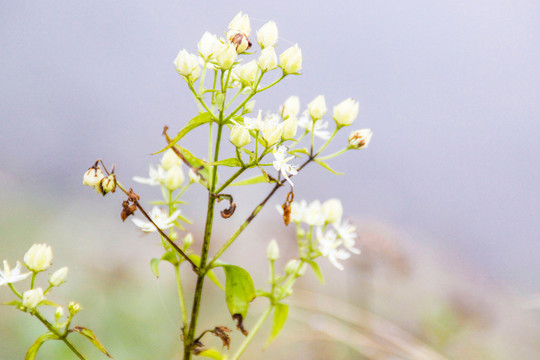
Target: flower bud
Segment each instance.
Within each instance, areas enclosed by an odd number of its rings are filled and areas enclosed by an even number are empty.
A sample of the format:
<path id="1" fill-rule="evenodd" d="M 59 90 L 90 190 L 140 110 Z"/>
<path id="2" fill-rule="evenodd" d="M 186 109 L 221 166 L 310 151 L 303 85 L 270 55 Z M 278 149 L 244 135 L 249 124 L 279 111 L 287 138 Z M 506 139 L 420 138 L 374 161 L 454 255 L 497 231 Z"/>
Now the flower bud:
<path id="1" fill-rule="evenodd" d="M 92 167 L 84 174 L 83 179 L 83 185 L 90 186 L 94 186 L 98 185 L 101 180 L 104 176 L 102 170 L 98 167 Z"/>
<path id="2" fill-rule="evenodd" d="M 371 140 L 373 134 L 371 130 L 369 129 L 362 129 L 352 132 L 349 136 L 349 148 L 352 149 L 361 149 L 365 147 L 368 147 L 368 145 Z"/>
<path id="3" fill-rule="evenodd" d="M 338 126 L 346 126 L 351 125 L 356 118 L 358 114 L 359 108 L 359 103 L 351 98 L 348 98 L 340 103 L 334 107 L 333 117 L 336 122 Z"/>
<path id="4" fill-rule="evenodd" d="M 34 244 L 26 253 L 23 260 L 27 268 L 35 272 L 45 271 L 51 264 L 52 258 L 52 249 L 48 245 L 44 244 Z"/>
<path id="5" fill-rule="evenodd" d="M 81 308 L 79 304 L 73 301 L 68 304 L 68 310 L 71 316 L 73 316 L 79 312 Z"/>
<path id="6" fill-rule="evenodd" d="M 188 53 L 184 48 L 178 54 L 174 62 L 178 73 L 184 76 L 190 76 L 194 79 L 196 79 L 200 73 L 200 70 L 198 64 L 198 59 L 196 55 Z"/>
<path id="7" fill-rule="evenodd" d="M 283 133 L 283 124 L 272 123 L 266 124 L 265 122 L 265 126 L 263 128 L 262 132 L 262 136 L 266 143 L 266 148 L 270 147 L 274 145 L 280 141 Z"/>
<path id="8" fill-rule="evenodd" d="M 23 293 L 23 297 L 22 302 L 24 307 L 32 309 L 36 307 L 39 303 L 45 299 L 42 288 L 37 288 L 32 290 L 28 290 Z"/>
<path id="9" fill-rule="evenodd" d="M 273 47 L 269 47 L 264 49 L 263 49 L 259 58 L 257 62 L 262 71 L 268 71 L 276 68 L 277 66 L 277 57 L 275 51 Z"/>
<path id="10" fill-rule="evenodd" d="M 50 277 L 49 282 L 51 286 L 56 287 L 57 287 L 64 283 L 68 273 L 68 267 L 62 267 L 53 273 Z"/>
<path id="11" fill-rule="evenodd" d="M 190 170 L 188 172 L 188 176 L 192 182 L 197 183 L 199 183 L 201 180 L 201 176 L 196 173 L 191 167 Z"/>
<path id="12" fill-rule="evenodd" d="M 298 97 L 293 95 L 288 98 L 284 103 L 281 110 L 281 114 L 284 119 L 286 119 L 290 117 L 297 117 L 299 113 L 300 109 L 300 102 Z"/>
<path id="13" fill-rule="evenodd" d="M 230 23 L 229 26 L 229 31 L 234 30 L 236 30 L 243 33 L 247 36 L 249 37 L 251 31 L 250 22 L 248 14 L 243 14 L 241 10 L 239 13 L 237 13 Z"/>
<path id="14" fill-rule="evenodd" d="M 249 100 L 245 105 L 243 109 L 242 114 L 247 114 L 252 112 L 256 103 L 256 101 L 254 100 Z"/>
<path id="15" fill-rule="evenodd" d="M 203 59 L 207 61 L 213 56 L 216 49 L 219 44 L 219 41 L 215 35 L 208 32 L 205 32 L 202 37 L 198 44 L 198 50 L 200 55 Z"/>
<path id="16" fill-rule="evenodd" d="M 190 233 L 188 233 L 182 240 L 183 243 L 185 248 L 189 248 L 193 242 L 193 235 Z"/>
<path id="17" fill-rule="evenodd" d="M 243 33 L 236 30 L 231 30 L 227 33 L 227 37 L 229 41 L 234 47 L 237 54 L 241 54 L 243 52 L 249 49 L 252 45 L 250 41 L 248 36 Z"/>
<path id="18" fill-rule="evenodd" d="M 277 243 L 275 239 L 272 239 L 268 245 L 266 255 L 267 253 L 267 257 L 270 261 L 274 261 L 279 258 L 279 248 Z"/>
<path id="19" fill-rule="evenodd" d="M 287 274 L 291 274 L 295 273 L 298 268 L 300 264 L 300 260 L 298 259 L 292 259 L 288 261 L 285 267 L 285 271 Z"/>
<path id="20" fill-rule="evenodd" d="M 239 81 L 246 86 L 252 86 L 257 76 L 259 68 L 255 60 L 253 60 L 241 66 L 236 69 L 236 74 Z"/>
<path id="21" fill-rule="evenodd" d="M 231 68 L 235 61 L 237 57 L 237 53 L 234 45 L 228 42 L 227 43 L 221 44 L 218 48 L 215 55 L 216 62 L 219 68 L 226 70 Z"/>
<path id="22" fill-rule="evenodd" d="M 283 131 L 282 138 L 285 140 L 293 139 L 297 132 L 298 125 L 298 121 L 296 117 L 292 116 L 294 117 L 289 117 L 288 119 L 283 122 Z"/>
<path id="23" fill-rule="evenodd" d="M 168 189 L 172 191 L 177 189 L 181 186 L 185 179 L 184 174 L 180 166 L 172 166 L 166 173 L 164 181 L 164 184 L 167 188 Z"/>
<path id="24" fill-rule="evenodd" d="M 302 66 L 302 54 L 301 50 L 298 45 L 294 45 L 283 52 L 280 56 L 280 64 L 284 74 L 292 74 L 297 73 L 301 70 Z"/>
<path id="25" fill-rule="evenodd" d="M 315 120 L 321 119 L 325 114 L 327 110 L 325 99 L 323 95 L 319 95 L 313 100 L 308 104 L 308 111 L 311 117 Z"/>
<path id="26" fill-rule="evenodd" d="M 231 130 L 230 136 L 230 140 L 232 144 L 238 148 L 244 147 L 245 146 L 251 142 L 251 136 L 248 129 L 244 126 L 240 125 L 235 125 Z"/>
<path id="27" fill-rule="evenodd" d="M 105 195 L 110 192 L 115 192 L 116 186 L 116 177 L 113 173 L 107 177 L 105 177 L 101 180 L 99 184 L 95 186 L 96 192 L 104 196 Z"/>
<path id="28" fill-rule="evenodd" d="M 180 158 L 178 156 L 172 149 L 168 149 L 163 155 L 161 159 L 161 166 L 164 170 L 168 170 L 174 166 L 181 166 L 182 162 Z"/>
<path id="29" fill-rule="evenodd" d="M 278 38 L 278 30 L 275 22 L 269 21 L 260 28 L 257 32 L 257 40 L 261 47 L 262 48 L 268 47 L 275 46 Z"/>
<path id="30" fill-rule="evenodd" d="M 327 223 L 336 223 L 340 221 L 343 213 L 343 210 L 341 202 L 339 199 L 329 199 L 323 203 L 323 212 Z"/>
<path id="31" fill-rule="evenodd" d="M 64 312 L 63 308 L 59 306 L 59 307 L 56 308 L 55 315 L 55 320 L 57 321 L 62 317 L 64 316 Z"/>

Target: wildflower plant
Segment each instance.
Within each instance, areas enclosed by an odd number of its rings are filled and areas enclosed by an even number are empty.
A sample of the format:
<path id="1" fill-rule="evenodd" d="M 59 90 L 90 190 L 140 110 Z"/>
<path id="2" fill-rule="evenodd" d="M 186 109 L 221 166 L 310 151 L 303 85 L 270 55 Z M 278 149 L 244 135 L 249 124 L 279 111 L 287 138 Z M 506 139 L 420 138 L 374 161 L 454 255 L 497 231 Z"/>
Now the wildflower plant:
<path id="1" fill-rule="evenodd" d="M 155 154 L 161 155 L 159 164 L 150 166 L 148 177 L 133 177 L 136 183 L 161 187 L 162 199 L 152 202 L 153 208 L 148 212 L 134 189 L 124 186 L 114 173 L 114 166 L 110 172 L 101 160 L 96 161 L 83 176 L 83 183 L 103 195 L 119 190 L 124 194 L 121 215 L 123 221 L 129 218 L 142 232 L 153 233 L 162 246 L 162 253 L 150 261 L 151 269 L 158 277 L 160 262 L 171 263 L 175 274 L 182 320 L 179 324 L 184 360 L 199 356 L 216 359 L 238 360 L 268 317 L 273 313 L 272 328 L 266 347 L 272 342 L 284 327 L 288 314 L 287 298 L 292 294 L 295 282 L 310 268 L 323 283 L 324 279 L 318 263 L 325 256 L 337 269 L 344 270 L 342 261 L 360 251 L 355 247 L 356 229 L 343 219 L 343 208 L 338 198 L 320 202 L 294 201 L 294 180 L 308 164 L 314 163 L 335 174 L 327 161 L 348 151 L 367 147 L 373 133 L 368 129 L 357 130 L 340 139 L 337 135 L 354 122 L 359 112 L 358 102 L 349 98 L 335 106 L 330 115 L 324 96 L 320 95 L 308 103 L 304 112 L 297 96 L 289 96 L 275 113 L 255 109 L 256 96 L 278 85 L 284 80 L 300 74 L 303 59 L 300 47 L 295 44 L 277 55 L 278 27 L 273 21 L 264 24 L 253 38 L 248 15 L 241 12 L 232 19 L 223 39 L 206 31 L 198 43 L 196 54 L 182 48 L 174 62 L 177 72 L 192 93 L 198 111 L 172 139 L 166 126 L 162 132 L 167 144 Z M 290 224 L 296 228 L 298 252 L 292 259 L 285 259 L 283 269 L 279 269 L 279 240 L 271 239 L 266 249 L 270 272 L 268 288 L 257 290 L 249 273 L 239 265 L 222 262 L 222 256 L 268 203 L 283 187 L 282 204 L 277 206 L 285 225 Z M 267 184 L 267 192 L 239 227 L 231 232 L 227 239 L 214 254 L 209 251 L 213 237 L 213 226 L 219 201 L 227 203 L 219 213 L 224 220 L 234 216 L 237 205 L 233 198 L 234 191 L 253 184 Z M 33 285 L 36 274 L 48 266 L 46 261 L 28 262 L 24 262 L 32 272 L 32 293 L 22 295 L 12 287 L 12 282 L 24 279 L 28 274 L 21 274 L 19 265 L 11 272 L 7 267 L 1 279 L 10 286 L 19 299 L 13 304 L 39 318 L 50 329 L 52 336 L 67 341 L 66 336 L 71 330 L 62 323 L 62 331 L 40 317 L 36 307 L 47 302 L 44 298 L 50 287 L 42 293 Z M 201 303 L 206 277 L 224 290 L 223 298 L 238 330 L 246 336 L 240 344 L 232 344 L 229 334 L 232 330 L 223 325 L 229 318 L 216 319 L 215 326 L 209 329 L 198 329 L 198 320 L 203 314 Z M 185 225 L 191 223 L 184 213 L 190 211 L 182 197 L 193 186 L 202 187 L 208 192 L 206 217 L 200 249 L 196 248 L 193 236 L 185 231 Z M 208 128 L 208 154 L 195 154 L 183 146 L 184 138 L 192 135 L 191 131 L 201 127 Z M 245 324 L 250 304 L 256 298 L 267 298 L 268 307 L 250 329 Z M 223 340 L 223 349 L 215 349 L 205 345 L 205 338 L 209 333 Z M 344 144 L 338 152 L 327 153 L 327 148 L 333 140 Z M 195 277 L 195 289 L 184 290 L 184 278 Z M 61 284 L 67 270 L 51 277 L 51 284 Z M 221 284 L 216 274 L 223 269 L 226 285 Z M 35 253 L 45 257 L 45 249 L 35 249 Z M 186 306 L 187 296 L 192 297 L 191 309 Z M 223 157 L 228 152 L 233 157 Z"/>

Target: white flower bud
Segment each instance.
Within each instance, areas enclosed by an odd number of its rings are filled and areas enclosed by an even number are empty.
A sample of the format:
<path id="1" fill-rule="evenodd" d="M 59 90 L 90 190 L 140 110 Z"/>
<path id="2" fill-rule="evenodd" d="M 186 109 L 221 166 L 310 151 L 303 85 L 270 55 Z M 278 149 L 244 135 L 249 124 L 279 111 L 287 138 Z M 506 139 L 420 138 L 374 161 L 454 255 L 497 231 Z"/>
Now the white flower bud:
<path id="1" fill-rule="evenodd" d="M 235 61 L 237 57 L 237 53 L 234 45 L 228 42 L 227 43 L 221 44 L 218 48 L 215 55 L 216 62 L 219 68 L 226 70 L 231 68 Z"/>
<path id="2" fill-rule="evenodd" d="M 34 244 L 26 253 L 24 256 L 24 262 L 29 269 L 35 272 L 45 271 L 51 264 L 52 258 L 52 249 L 48 245 L 44 244 Z"/>
<path id="3" fill-rule="evenodd" d="M 188 233 L 183 239 L 182 241 L 184 245 L 186 248 L 190 247 L 193 242 L 193 235 L 190 233 Z"/>
<path id="4" fill-rule="evenodd" d="M 250 41 L 248 36 L 247 36 L 243 33 L 236 30 L 231 30 L 227 33 L 227 37 L 229 41 L 235 48 L 236 53 L 239 54 L 249 49 L 252 45 Z"/>
<path id="5" fill-rule="evenodd" d="M 263 49 L 259 58 L 257 62 L 262 71 L 268 71 L 276 68 L 277 66 L 277 57 L 275 51 L 273 47 L 269 47 L 264 49 Z"/>
<path id="6" fill-rule="evenodd" d="M 62 267 L 53 273 L 50 277 L 49 282 L 51 286 L 57 287 L 64 283 L 68 273 L 68 267 Z"/>
<path id="7" fill-rule="evenodd" d="M 23 297 L 22 302 L 24 307 L 32 309 L 36 307 L 39 303 L 45 299 L 42 288 L 37 288 L 32 290 L 28 290 L 23 293 Z"/>
<path id="8" fill-rule="evenodd" d="M 323 95 L 319 95 L 313 100 L 308 104 L 308 111 L 311 117 L 315 120 L 321 119 L 325 114 L 327 110 L 325 99 Z"/>
<path id="9" fill-rule="evenodd" d="M 342 205 L 340 200 L 335 198 L 327 200 L 323 204 L 323 212 L 327 223 L 336 223 L 340 221 L 343 213 Z"/>
<path id="10" fill-rule="evenodd" d="M 301 70 L 302 66 L 302 54 L 301 50 L 298 45 L 294 45 L 283 52 L 280 56 L 280 64 L 284 74 L 292 74 L 297 73 Z"/>
<path id="11" fill-rule="evenodd" d="M 274 145 L 280 141 L 283 133 L 283 124 L 271 123 L 267 121 L 264 125 L 262 132 L 262 136 L 266 143 L 266 148 L 270 147 Z"/>
<path id="12" fill-rule="evenodd" d="M 198 50 L 200 55 L 203 59 L 207 61 L 213 56 L 218 45 L 220 44 L 218 39 L 215 35 L 208 32 L 205 32 L 202 37 L 198 44 Z"/>
<path id="13" fill-rule="evenodd" d="M 369 129 L 362 129 L 352 132 L 349 136 L 349 148 L 352 149 L 361 149 L 368 146 L 371 140 L 373 134 L 371 130 Z"/>
<path id="14" fill-rule="evenodd" d="M 243 14 L 241 10 L 239 13 L 237 13 L 230 23 L 229 26 L 229 31 L 234 30 L 236 30 L 243 33 L 247 36 L 249 37 L 251 32 L 250 22 L 248 14 Z"/>
<path id="15" fill-rule="evenodd" d="M 76 314 L 80 311 L 81 308 L 79 304 L 73 301 L 68 304 L 68 310 L 71 315 L 72 316 Z"/>
<path id="16" fill-rule="evenodd" d="M 168 149 L 163 155 L 161 159 L 161 166 L 164 170 L 168 170 L 174 166 L 181 166 L 182 162 L 180 158 L 178 156 L 172 149 Z"/>
<path id="17" fill-rule="evenodd" d="M 197 78 L 200 73 L 199 65 L 197 56 L 193 54 L 188 53 L 184 48 L 178 54 L 174 62 L 176 68 L 179 74 L 186 76 L 190 76 L 193 78 Z"/>
<path id="18" fill-rule="evenodd" d="M 188 172 L 188 176 L 192 182 L 197 183 L 199 183 L 201 181 L 201 177 L 191 168 L 190 169 Z"/>
<path id="19" fill-rule="evenodd" d="M 257 77 L 258 72 L 259 68 L 255 60 L 252 60 L 244 65 L 240 66 L 236 69 L 236 74 L 239 81 L 243 84 L 251 87 Z"/>
<path id="20" fill-rule="evenodd" d="M 333 117 L 336 122 L 338 126 L 346 126 L 351 125 L 356 118 L 358 114 L 359 110 L 359 103 L 351 98 L 348 98 L 340 103 L 334 107 Z"/>
<path id="21" fill-rule="evenodd" d="M 249 100 L 245 105 L 243 109 L 242 114 L 247 114 L 252 112 L 256 103 L 256 101 L 254 100 Z"/>
<path id="22" fill-rule="evenodd" d="M 283 122 L 283 131 L 282 138 L 285 140 L 293 139 L 297 132 L 298 125 L 298 121 L 296 117 L 292 116 Z"/>
<path id="23" fill-rule="evenodd" d="M 59 306 L 59 307 L 56 308 L 55 315 L 55 320 L 57 321 L 62 317 L 64 316 L 64 312 L 63 308 Z"/>
<path id="24" fill-rule="evenodd" d="M 275 239 L 272 239 L 268 245 L 266 255 L 267 253 L 267 258 L 272 261 L 274 261 L 279 258 L 279 248 L 277 243 Z"/>
<path id="25" fill-rule="evenodd" d="M 320 226 L 324 225 L 326 219 L 323 211 L 321 203 L 317 200 L 315 200 L 308 205 L 305 214 L 305 221 L 308 225 L 315 226 Z"/>
<path id="26" fill-rule="evenodd" d="M 269 21 L 260 28 L 257 32 L 257 40 L 261 47 L 262 48 L 268 47 L 275 46 L 278 38 L 278 30 L 275 22 Z"/>
<path id="27" fill-rule="evenodd" d="M 288 261 L 285 267 L 285 271 L 287 274 L 291 274 L 295 273 L 298 268 L 300 264 L 300 260 L 298 259 L 292 259 Z"/>
<path id="28" fill-rule="evenodd" d="M 164 184 L 167 188 L 168 189 L 172 191 L 177 189 L 181 186 L 185 179 L 184 174 L 180 166 L 174 166 L 167 170 L 164 181 Z"/>
<path id="29" fill-rule="evenodd" d="M 230 136 L 230 140 L 232 144 L 238 148 L 244 147 L 245 146 L 251 142 L 251 136 L 248 129 L 244 126 L 240 125 L 235 125 L 231 130 Z"/>
<path id="30" fill-rule="evenodd" d="M 290 117 L 297 117 L 299 113 L 300 109 L 300 102 L 298 97 L 293 95 L 288 98 L 287 99 L 284 103 L 281 110 L 281 114 L 284 119 L 286 119 Z"/>
<path id="31" fill-rule="evenodd" d="M 102 178 L 103 180 L 104 175 L 102 171 L 99 167 L 95 168 L 96 167 L 92 167 L 84 174 L 83 179 L 83 185 L 90 186 L 94 186 L 98 185 L 101 180 Z"/>

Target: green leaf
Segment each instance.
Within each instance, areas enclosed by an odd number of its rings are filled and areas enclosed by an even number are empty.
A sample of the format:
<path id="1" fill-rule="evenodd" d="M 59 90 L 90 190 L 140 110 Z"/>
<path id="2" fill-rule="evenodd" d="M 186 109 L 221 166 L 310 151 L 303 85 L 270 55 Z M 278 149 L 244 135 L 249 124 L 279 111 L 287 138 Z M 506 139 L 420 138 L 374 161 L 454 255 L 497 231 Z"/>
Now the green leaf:
<path id="1" fill-rule="evenodd" d="M 49 300 L 45 299 L 40 302 L 41 305 L 46 305 L 55 307 L 59 307 L 60 305 L 53 302 Z"/>
<path id="2" fill-rule="evenodd" d="M 207 163 L 207 165 L 216 165 L 220 166 L 237 167 L 241 167 L 242 165 L 238 158 L 227 158 L 229 159 L 219 160 L 221 161 Z"/>
<path id="3" fill-rule="evenodd" d="M 238 186 L 255 184 L 260 183 L 265 183 L 270 182 L 268 178 L 269 177 L 267 177 L 263 175 L 257 175 L 257 176 L 243 180 L 235 182 L 230 185 L 234 186 Z"/>
<path id="4" fill-rule="evenodd" d="M 208 270 L 210 271 L 207 271 L 206 276 L 220 288 L 224 291 L 225 289 L 215 274 L 212 270 Z M 198 267 L 200 266 L 200 256 L 195 254 L 188 255 L 188 257 L 192 260 L 194 264 Z"/>
<path id="5" fill-rule="evenodd" d="M 36 356 L 39 349 L 44 342 L 51 340 L 56 340 L 59 338 L 54 333 L 48 332 L 47 332 L 38 337 L 28 350 L 25 357 L 25 360 L 34 360 Z"/>
<path id="6" fill-rule="evenodd" d="M 152 258 L 150 262 L 151 269 L 154 274 L 157 277 L 155 278 L 159 278 L 159 264 L 161 260 L 156 258 Z"/>
<path id="7" fill-rule="evenodd" d="M 288 316 L 289 309 L 288 305 L 282 304 L 278 304 L 275 306 L 274 313 L 273 322 L 272 326 L 271 333 L 264 347 L 265 348 L 270 345 L 271 342 L 276 338 L 283 328 Z"/>
<path id="8" fill-rule="evenodd" d="M 213 115 L 208 112 L 203 112 L 205 113 L 201 113 L 189 121 L 184 127 L 166 147 L 159 151 L 151 155 L 158 154 L 165 151 L 173 146 L 182 138 L 188 133 L 197 127 L 205 123 L 213 122 Z"/>
<path id="9" fill-rule="evenodd" d="M 325 284 L 325 280 L 323 275 L 318 264 L 314 261 L 309 261 L 308 263 L 312 268 L 315 274 L 318 279 L 323 285 Z"/>
<path id="10" fill-rule="evenodd" d="M 79 326 L 77 326 L 70 330 L 72 333 L 73 331 L 78 333 L 82 335 L 92 342 L 93 345 L 102 352 L 110 358 L 112 358 L 112 357 L 107 351 L 95 335 L 92 330 Z"/>
<path id="11" fill-rule="evenodd" d="M 176 265 L 178 264 L 178 260 L 175 253 L 171 250 L 166 252 L 162 255 L 161 260 L 166 261 L 172 264 L 172 265 Z"/>
<path id="12" fill-rule="evenodd" d="M 300 154 L 310 155 L 310 154 L 307 148 L 302 148 L 300 149 L 294 149 L 289 151 L 287 151 L 291 154 L 302 153 Z"/>
<path id="13" fill-rule="evenodd" d="M 318 164 L 322 166 L 334 174 L 339 175 L 343 175 L 344 173 L 337 172 L 334 170 L 327 164 L 323 161 L 316 158 L 312 159 Z"/>
<path id="14" fill-rule="evenodd" d="M 13 301 L 5 302 L 1 303 L 0 305 L 13 306 L 22 306 L 22 303 L 21 302 L 16 300 L 11 300 Z"/>
<path id="15" fill-rule="evenodd" d="M 217 351 L 213 349 L 206 349 L 201 351 L 196 354 L 198 356 L 209 358 L 217 360 L 222 360 L 224 359 L 221 354 Z"/>
<path id="16" fill-rule="evenodd" d="M 226 301 L 230 312 L 233 317 L 238 314 L 244 319 L 247 315 L 249 304 L 256 296 L 254 285 L 250 274 L 245 270 L 240 267 L 233 265 L 224 265 L 223 268 L 225 272 L 226 280 Z"/>

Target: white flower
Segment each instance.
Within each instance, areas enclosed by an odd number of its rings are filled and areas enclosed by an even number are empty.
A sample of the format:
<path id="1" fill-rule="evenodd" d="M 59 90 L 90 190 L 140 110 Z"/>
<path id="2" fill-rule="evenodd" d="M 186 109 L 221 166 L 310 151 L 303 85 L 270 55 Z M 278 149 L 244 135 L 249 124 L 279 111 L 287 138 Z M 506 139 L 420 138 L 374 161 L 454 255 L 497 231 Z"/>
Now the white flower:
<path id="1" fill-rule="evenodd" d="M 282 138 L 285 140 L 293 139 L 297 132 L 298 124 L 298 120 L 297 118 L 293 116 L 294 117 L 290 117 L 283 122 L 283 131 Z"/>
<path id="2" fill-rule="evenodd" d="M 275 46 L 278 38 L 278 30 L 275 22 L 269 21 L 262 26 L 257 32 L 257 38 L 258 42 L 262 48 L 268 47 Z"/>
<path id="3" fill-rule="evenodd" d="M 330 262 L 337 268 L 341 270 L 344 270 L 343 266 L 337 260 L 344 260 L 350 257 L 350 253 L 343 249 L 337 249 L 342 243 L 342 241 L 337 239 L 337 235 L 334 231 L 330 230 L 326 231 L 323 235 L 321 228 L 318 227 L 316 231 L 316 235 L 318 243 L 318 248 L 322 255 L 323 256 L 327 257 Z"/>
<path id="4" fill-rule="evenodd" d="M 327 129 L 329 125 L 327 121 L 323 121 L 319 120 L 320 121 L 315 122 L 308 116 L 307 112 L 304 112 L 298 121 L 298 126 L 304 128 L 309 131 L 314 131 L 314 135 L 319 138 L 326 140 L 330 138 L 331 133 Z"/>
<path id="5" fill-rule="evenodd" d="M 251 47 L 251 43 L 249 40 L 251 30 L 249 18 L 247 14 L 243 14 L 240 11 L 233 19 L 229 25 L 229 29 L 227 33 L 227 39 L 234 45 L 235 51 L 239 54 Z"/>
<path id="6" fill-rule="evenodd" d="M 231 68 L 237 58 L 237 54 L 235 46 L 229 42 L 222 44 L 218 47 L 216 51 L 215 58 L 218 67 L 224 70 Z"/>
<path id="7" fill-rule="evenodd" d="M 248 14 L 243 14 L 241 10 L 240 12 L 235 15 L 235 16 L 231 21 L 229 25 L 229 31 L 234 30 L 236 30 L 243 33 L 247 36 L 249 37 L 251 31 L 250 22 Z"/>
<path id="8" fill-rule="evenodd" d="M 206 61 L 207 61 L 213 56 L 218 45 L 220 44 L 217 36 L 208 32 L 205 32 L 202 37 L 198 44 L 198 50 L 201 57 Z"/>
<path id="9" fill-rule="evenodd" d="M 56 287 L 64 283 L 68 273 L 68 267 L 62 267 L 53 273 L 50 277 L 49 282 L 51 285 Z"/>
<path id="10" fill-rule="evenodd" d="M 137 177 L 133 177 L 133 180 L 139 183 L 151 185 L 150 186 L 160 185 L 165 179 L 166 173 L 165 169 L 160 166 L 157 167 L 157 169 L 151 166 L 149 168 L 149 178 L 144 178 L 136 176 Z"/>
<path id="11" fill-rule="evenodd" d="M 168 149 L 163 155 L 161 159 L 161 166 L 164 170 L 168 170 L 174 166 L 181 166 L 182 162 L 178 155 L 171 149 Z"/>
<path id="12" fill-rule="evenodd" d="M 190 76 L 194 79 L 198 78 L 199 74 L 200 74 L 199 63 L 197 56 L 193 54 L 188 53 L 184 48 L 178 54 L 174 61 L 175 66 L 178 72 L 182 75 L 186 76 Z"/>
<path id="13" fill-rule="evenodd" d="M 266 147 L 270 147 L 274 145 L 281 140 L 283 133 L 283 124 L 279 123 L 278 122 L 276 117 L 269 117 L 264 121 L 262 129 L 262 136 L 266 143 Z"/>
<path id="14" fill-rule="evenodd" d="M 305 221 L 307 209 L 308 207 L 307 203 L 304 199 L 299 202 L 293 202 L 291 205 L 291 221 L 298 223 Z"/>
<path id="15" fill-rule="evenodd" d="M 325 217 L 326 222 L 329 223 L 335 223 L 340 221 L 343 213 L 343 208 L 340 200 L 338 199 L 329 199 L 323 203 L 323 210 Z"/>
<path id="16" fill-rule="evenodd" d="M 302 64 L 302 54 L 301 50 L 298 45 L 294 45 L 283 52 L 280 56 L 280 62 L 284 75 L 296 73 L 301 70 Z"/>
<path id="17" fill-rule="evenodd" d="M 245 105 L 243 109 L 243 114 L 251 113 L 253 111 L 256 101 L 254 100 L 249 100 Z"/>
<path id="18" fill-rule="evenodd" d="M 267 258 L 272 261 L 274 261 L 279 258 L 279 248 L 277 243 L 275 239 L 272 239 L 268 245 L 267 250 Z"/>
<path id="19" fill-rule="evenodd" d="M 262 129 L 264 125 L 264 123 L 262 119 L 262 112 L 260 109 L 256 118 L 249 117 L 245 117 L 244 120 L 244 124 L 247 129 L 258 131 Z"/>
<path id="20" fill-rule="evenodd" d="M 23 258 L 24 262 L 28 268 L 33 271 L 38 272 L 46 270 L 51 264 L 52 258 L 52 249 L 48 245 L 44 244 L 34 244 L 26 253 Z"/>
<path id="21" fill-rule="evenodd" d="M 237 67 L 235 72 L 236 76 L 240 82 L 247 86 L 252 86 L 257 76 L 259 68 L 255 60 L 252 60 L 244 65 Z"/>
<path id="22" fill-rule="evenodd" d="M 177 165 L 172 167 L 166 172 L 165 177 L 163 183 L 167 188 L 168 189 L 172 191 L 177 189 L 181 186 L 185 179 L 184 174 L 180 166 Z"/>
<path id="23" fill-rule="evenodd" d="M 176 211 L 169 217 L 165 211 L 156 206 L 153 207 L 149 216 L 158 227 L 162 230 L 170 228 L 174 226 L 174 222 L 180 214 L 179 210 Z M 136 226 L 140 228 L 143 232 L 153 232 L 157 231 L 154 225 L 150 222 L 143 221 L 139 219 L 135 218 L 132 220 Z"/>
<path id="24" fill-rule="evenodd" d="M 351 252 L 355 254 L 360 254 L 360 250 L 354 247 L 357 236 L 356 229 L 353 225 L 346 221 L 340 222 L 342 223 L 337 222 L 332 224 L 338 235 L 343 241 L 343 245 Z"/>
<path id="25" fill-rule="evenodd" d="M 358 115 L 359 109 L 359 103 L 351 98 L 348 98 L 340 103 L 334 107 L 333 112 L 333 117 L 336 122 L 338 126 L 346 126 L 351 125 Z"/>
<path id="26" fill-rule="evenodd" d="M 304 220 L 308 225 L 313 226 L 320 226 L 324 225 L 326 219 L 323 210 L 322 206 L 319 200 L 315 200 L 309 204 L 305 212 L 304 216 Z"/>
<path id="27" fill-rule="evenodd" d="M 37 288 L 32 290 L 28 290 L 23 293 L 23 297 L 22 301 L 23 305 L 24 306 L 31 309 L 36 307 L 39 303 L 45 299 L 42 288 Z"/>
<path id="28" fill-rule="evenodd" d="M 4 259 L 3 264 L 4 269 L 0 271 L 0 286 L 12 283 L 26 279 L 31 273 L 30 272 L 21 274 L 21 266 L 20 262 L 16 261 L 16 266 L 14 269 L 10 269 L 8 262 Z"/>
<path id="29" fill-rule="evenodd" d="M 358 149 L 367 148 L 371 140 L 373 133 L 370 129 L 361 129 L 355 131 L 350 134 L 348 139 L 349 141 L 349 148 L 354 149 Z"/>
<path id="30" fill-rule="evenodd" d="M 324 96 L 319 94 L 316 98 L 311 101 L 308 105 L 308 112 L 311 117 L 315 120 L 321 119 L 325 114 L 327 112 L 327 108 Z"/>
<path id="31" fill-rule="evenodd" d="M 281 114 L 284 119 L 286 119 L 290 117 L 297 117 L 299 113 L 300 109 L 300 102 L 298 97 L 293 95 L 288 98 L 287 99 L 284 103 L 281 109 Z"/>
<path id="32" fill-rule="evenodd" d="M 103 180 L 104 175 L 102 171 L 99 167 L 96 168 L 92 167 L 84 174 L 83 179 L 83 185 L 90 186 L 94 186 L 98 185 L 101 180 L 102 178 Z"/>
<path id="33" fill-rule="evenodd" d="M 240 125 L 235 125 L 231 130 L 230 136 L 230 140 L 232 144 L 238 148 L 244 147 L 245 146 L 251 142 L 251 136 L 248 129 L 244 126 Z"/>
<path id="34" fill-rule="evenodd" d="M 286 164 L 295 157 L 293 156 L 287 157 L 287 147 L 283 146 L 276 146 L 273 151 L 274 158 L 273 165 L 276 170 L 281 172 L 284 178 L 293 186 L 294 186 L 288 175 L 296 175 L 298 171 L 297 170 L 297 165 Z"/>
<path id="35" fill-rule="evenodd" d="M 275 69 L 277 66 L 277 56 L 273 47 L 270 47 L 263 49 L 259 58 L 257 61 L 258 66 L 259 66 L 262 71 L 267 71 Z"/>

